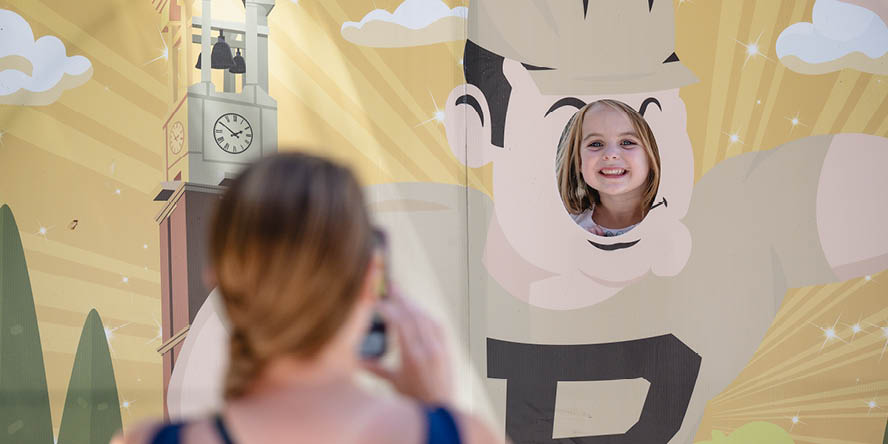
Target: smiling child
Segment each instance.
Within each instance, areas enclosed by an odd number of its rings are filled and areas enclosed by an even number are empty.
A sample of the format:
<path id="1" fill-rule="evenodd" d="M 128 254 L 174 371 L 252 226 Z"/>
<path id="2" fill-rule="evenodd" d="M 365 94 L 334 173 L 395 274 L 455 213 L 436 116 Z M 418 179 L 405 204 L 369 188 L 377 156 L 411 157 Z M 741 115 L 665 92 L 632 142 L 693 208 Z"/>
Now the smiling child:
<path id="1" fill-rule="evenodd" d="M 605 99 L 590 103 L 579 110 L 571 120 L 559 145 L 557 163 L 557 176 L 560 194 L 567 210 L 576 223 L 591 233 L 601 236 L 618 236 L 630 230 L 640 223 L 650 209 L 658 190 L 660 174 L 660 156 L 653 133 L 641 114 L 626 104 L 615 100 Z"/>

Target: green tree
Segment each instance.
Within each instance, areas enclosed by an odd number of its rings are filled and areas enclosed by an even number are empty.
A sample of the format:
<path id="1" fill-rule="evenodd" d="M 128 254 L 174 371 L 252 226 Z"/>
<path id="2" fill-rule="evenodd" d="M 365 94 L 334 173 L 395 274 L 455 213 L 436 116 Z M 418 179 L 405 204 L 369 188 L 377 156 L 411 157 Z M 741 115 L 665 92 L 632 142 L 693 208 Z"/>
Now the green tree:
<path id="1" fill-rule="evenodd" d="M 51 415 L 42 350 L 29 276 L 19 233 L 13 214 L 6 204 L 0 207 L 0 442 L 51 444 L 53 440 Z"/>
<path id="2" fill-rule="evenodd" d="M 888 444 L 888 423 L 886 423 L 886 428 L 884 434 L 883 440 L 883 444 Z"/>
<path id="3" fill-rule="evenodd" d="M 118 394 L 106 335 L 98 312 L 94 309 L 88 313 L 80 338 L 70 379 L 59 432 L 58 444 L 77 444 L 108 443 L 115 432 L 121 429 L 122 425 Z"/>

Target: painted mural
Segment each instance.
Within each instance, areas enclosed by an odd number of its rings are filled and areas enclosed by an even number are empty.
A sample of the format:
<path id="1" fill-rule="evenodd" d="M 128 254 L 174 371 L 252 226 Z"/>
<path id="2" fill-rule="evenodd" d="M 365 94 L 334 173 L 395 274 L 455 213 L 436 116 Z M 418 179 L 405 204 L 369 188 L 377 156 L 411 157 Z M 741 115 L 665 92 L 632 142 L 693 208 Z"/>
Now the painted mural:
<path id="1" fill-rule="evenodd" d="M 205 234 L 215 200 L 244 164 L 274 152 L 298 148 L 324 154 L 350 165 L 362 179 L 374 218 L 390 233 L 393 275 L 406 292 L 446 322 L 456 363 L 460 406 L 480 413 L 516 443 L 888 443 L 888 230 L 888 200 L 888 6 L 881 0 L 716 1 L 712 0 L 324 0 L 103 0 L 84 5 L 50 0 L 0 0 L 0 442 L 106 442 L 113 432 L 152 417 L 188 418 L 220 407 L 228 325 L 206 270 Z M 579 108 L 598 99 L 617 99 L 642 113 L 660 144 L 661 177 L 653 206 L 637 227 L 615 236 L 598 236 L 574 224 L 557 191 L 556 154 L 564 128 Z"/>

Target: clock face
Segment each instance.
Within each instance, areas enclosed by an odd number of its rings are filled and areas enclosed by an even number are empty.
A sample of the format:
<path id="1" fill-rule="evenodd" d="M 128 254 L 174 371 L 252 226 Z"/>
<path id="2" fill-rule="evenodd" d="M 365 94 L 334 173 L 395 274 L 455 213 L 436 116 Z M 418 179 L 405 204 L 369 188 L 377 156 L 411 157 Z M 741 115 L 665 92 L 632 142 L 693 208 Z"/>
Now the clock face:
<path id="1" fill-rule="evenodd" d="M 168 140 L 168 144 L 173 155 L 180 153 L 184 145 L 184 141 L 185 133 L 184 126 L 181 121 L 177 121 L 169 128 Z"/>
<path id="2" fill-rule="evenodd" d="M 241 115 L 234 113 L 226 113 L 219 117 L 216 121 L 213 128 L 213 137 L 217 145 L 224 151 L 233 154 L 238 154 L 247 150 L 251 145 L 253 138 L 253 131 L 249 122 Z"/>

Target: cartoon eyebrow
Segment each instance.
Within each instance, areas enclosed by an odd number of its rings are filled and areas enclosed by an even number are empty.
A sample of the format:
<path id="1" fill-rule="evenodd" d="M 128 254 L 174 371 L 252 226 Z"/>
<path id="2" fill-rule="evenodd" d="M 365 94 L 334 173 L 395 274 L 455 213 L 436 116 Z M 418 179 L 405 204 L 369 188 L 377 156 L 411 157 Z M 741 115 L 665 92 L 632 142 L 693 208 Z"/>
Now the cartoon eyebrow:
<path id="1" fill-rule="evenodd" d="M 470 95 L 463 95 L 455 100 L 455 105 L 466 104 L 472 107 L 478 114 L 481 120 L 481 125 L 484 126 L 484 114 L 479 103 L 476 98 Z"/>
<path id="2" fill-rule="evenodd" d="M 544 115 L 544 117 L 563 106 L 573 106 L 579 109 L 586 105 L 585 102 L 575 97 L 565 97 L 557 101 L 548 109 Z"/>
<path id="3" fill-rule="evenodd" d="M 588 10 L 588 6 L 589 0 L 582 0 L 583 4 L 583 9 L 584 13 L 583 17 L 586 18 Z M 654 0 L 648 0 L 649 10 L 649 12 L 652 11 L 653 3 L 654 5 Z"/>
<path id="4" fill-rule="evenodd" d="M 529 71 L 538 71 L 549 70 L 553 70 L 556 68 L 547 67 L 532 65 L 525 63 L 521 63 L 524 68 Z"/>
<path id="5" fill-rule="evenodd" d="M 639 109 L 639 113 L 643 116 L 644 116 L 647 106 L 652 103 L 656 104 L 660 110 L 661 111 L 662 111 L 662 107 L 660 103 L 656 98 L 652 97 L 647 97 L 642 103 Z"/>

